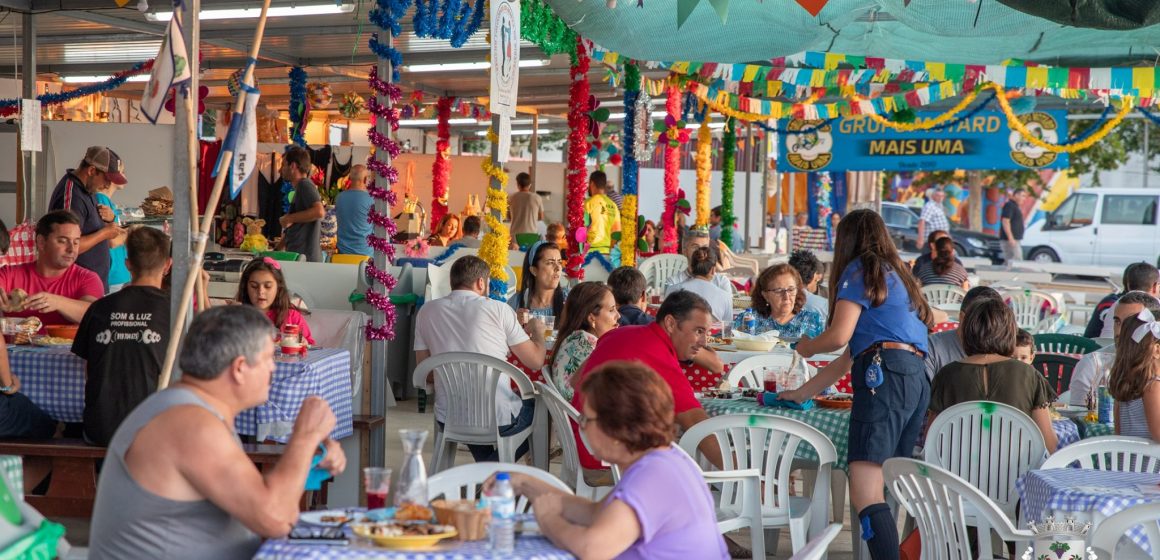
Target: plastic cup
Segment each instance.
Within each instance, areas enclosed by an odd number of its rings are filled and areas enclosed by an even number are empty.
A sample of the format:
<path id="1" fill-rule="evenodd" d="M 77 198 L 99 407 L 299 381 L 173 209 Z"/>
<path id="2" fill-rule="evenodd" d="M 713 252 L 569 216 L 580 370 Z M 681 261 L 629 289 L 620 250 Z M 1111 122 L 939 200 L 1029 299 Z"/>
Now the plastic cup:
<path id="1" fill-rule="evenodd" d="M 541 319 L 544 325 L 545 333 L 545 337 L 551 337 L 555 330 L 555 317 L 550 315 L 541 317 Z"/>
<path id="2" fill-rule="evenodd" d="M 389 494 L 392 470 L 390 468 L 376 467 L 367 467 L 363 469 L 366 497 L 366 504 L 368 509 L 377 509 L 386 507 L 388 494 Z"/>

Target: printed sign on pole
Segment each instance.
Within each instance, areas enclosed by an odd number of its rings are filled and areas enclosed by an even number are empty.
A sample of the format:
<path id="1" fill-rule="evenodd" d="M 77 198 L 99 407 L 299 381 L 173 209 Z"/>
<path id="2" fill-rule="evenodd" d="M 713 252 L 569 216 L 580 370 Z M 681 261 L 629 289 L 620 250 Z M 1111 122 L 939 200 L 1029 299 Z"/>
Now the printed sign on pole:
<path id="1" fill-rule="evenodd" d="M 494 114 L 514 117 L 516 110 L 519 75 L 520 41 L 520 7 L 517 0 L 492 0 L 491 5 L 491 56 L 490 111 Z"/>

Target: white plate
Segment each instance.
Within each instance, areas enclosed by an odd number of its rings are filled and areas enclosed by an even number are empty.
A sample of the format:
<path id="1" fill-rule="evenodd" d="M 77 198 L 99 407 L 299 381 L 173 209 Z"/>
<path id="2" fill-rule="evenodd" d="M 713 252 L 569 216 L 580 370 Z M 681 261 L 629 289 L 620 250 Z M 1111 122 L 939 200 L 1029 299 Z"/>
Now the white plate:
<path id="1" fill-rule="evenodd" d="M 341 526 L 343 522 L 325 521 L 321 520 L 325 517 L 345 516 L 351 521 L 355 521 L 363 516 L 357 513 L 352 513 L 345 510 L 337 509 L 332 510 L 314 511 L 300 513 L 299 520 L 300 522 L 318 526 L 331 527 Z"/>

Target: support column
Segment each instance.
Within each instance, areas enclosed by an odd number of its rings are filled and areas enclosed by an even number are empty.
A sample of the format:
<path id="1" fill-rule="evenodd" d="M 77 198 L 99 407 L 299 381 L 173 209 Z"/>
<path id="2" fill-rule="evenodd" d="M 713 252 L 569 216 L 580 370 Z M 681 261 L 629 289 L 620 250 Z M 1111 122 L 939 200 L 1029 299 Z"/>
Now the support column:
<path id="1" fill-rule="evenodd" d="M 529 144 L 529 148 L 531 152 L 531 166 L 529 173 L 533 190 L 537 190 L 537 177 L 539 136 L 539 112 L 532 114 L 532 133 Z"/>
<path id="2" fill-rule="evenodd" d="M 37 74 L 36 51 L 36 16 L 30 12 L 19 15 L 22 19 L 22 62 L 21 69 L 22 89 L 21 96 L 25 99 L 33 99 L 37 96 L 36 80 Z M 32 151 L 21 151 L 22 165 L 21 170 L 23 175 L 22 190 L 18 190 L 18 204 L 16 222 L 13 227 L 36 215 L 34 203 L 38 193 L 42 192 L 38 184 L 38 170 L 37 153 Z"/>
<path id="3" fill-rule="evenodd" d="M 386 417 L 388 392 L 392 391 L 387 374 L 387 340 L 372 339 L 370 343 L 371 351 L 370 378 L 370 415 Z M 385 421 L 383 427 L 375 428 L 369 436 L 369 453 L 364 464 L 371 465 L 385 465 Z M 378 76 L 387 83 L 392 82 L 393 69 L 389 59 L 380 57 L 377 66 Z M 385 252 L 376 250 L 373 254 L 373 261 L 378 270 L 388 271 L 391 265 Z M 375 131 L 379 134 L 389 137 L 393 135 L 388 119 L 378 118 L 375 122 Z M 392 211 L 389 202 L 376 197 L 373 208 L 383 215 L 390 216 Z M 383 325 L 386 321 L 386 313 L 372 305 L 372 325 Z M 376 172 L 373 176 L 376 187 L 388 191 L 392 188 L 391 182 Z M 389 165 L 392 157 L 384 150 L 377 150 L 372 157 Z M 384 30 L 380 35 L 379 41 L 389 47 L 393 46 L 394 36 Z M 377 101 L 384 106 L 391 106 L 391 100 L 388 96 L 376 93 Z M 376 235 L 389 239 L 388 232 L 381 226 L 375 224 L 374 229 Z M 372 279 L 372 286 L 378 283 Z M 404 382 L 410 382 L 407 375 Z M 389 297 L 389 292 L 382 295 Z"/>
<path id="4" fill-rule="evenodd" d="M 192 318 L 192 314 L 182 315 L 181 291 L 176 287 L 185 286 L 189 274 L 195 274 L 192 249 L 194 244 L 193 231 L 197 226 L 197 200 L 191 194 L 196 187 L 197 151 L 197 141 L 194 129 L 196 116 L 185 110 L 176 110 L 175 114 L 174 139 L 174 170 L 172 190 L 174 198 L 174 211 L 171 229 L 173 260 L 171 270 L 171 321 L 185 321 L 182 332 Z M 185 34 L 187 52 L 190 57 L 193 79 L 187 94 L 196 99 L 198 64 L 199 0 L 184 4 L 188 9 L 184 15 L 184 21 L 189 32 Z M 182 102 L 174 107 L 186 108 L 181 88 L 176 88 Z M 180 379 L 180 370 L 174 366 L 172 380 Z M 171 326 L 171 332 L 179 332 L 175 322 Z"/>

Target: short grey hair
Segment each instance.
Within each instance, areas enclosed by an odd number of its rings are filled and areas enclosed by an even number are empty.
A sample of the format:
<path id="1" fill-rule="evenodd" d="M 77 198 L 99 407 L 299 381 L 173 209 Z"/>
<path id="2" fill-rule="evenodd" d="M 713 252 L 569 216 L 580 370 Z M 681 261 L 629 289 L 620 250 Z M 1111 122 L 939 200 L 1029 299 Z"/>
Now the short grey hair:
<path id="1" fill-rule="evenodd" d="M 467 255 L 456 260 L 452 265 L 450 272 L 450 282 L 452 289 L 470 289 L 480 279 L 486 279 L 490 277 L 490 269 L 486 261 L 475 255 Z"/>
<path id="2" fill-rule="evenodd" d="M 1136 290 L 1138 291 L 1130 291 L 1126 293 L 1117 300 L 1116 305 L 1123 304 L 1140 304 L 1155 315 L 1160 315 L 1160 301 L 1149 293 Z"/>
<path id="3" fill-rule="evenodd" d="M 267 343 L 271 342 L 276 332 L 268 317 L 255 307 L 247 305 L 229 305 L 209 309 L 196 316 L 189 328 L 179 359 L 179 365 L 184 375 L 203 380 L 213 380 L 220 376 L 237 357 L 244 357 L 247 363 L 254 364 Z"/>

